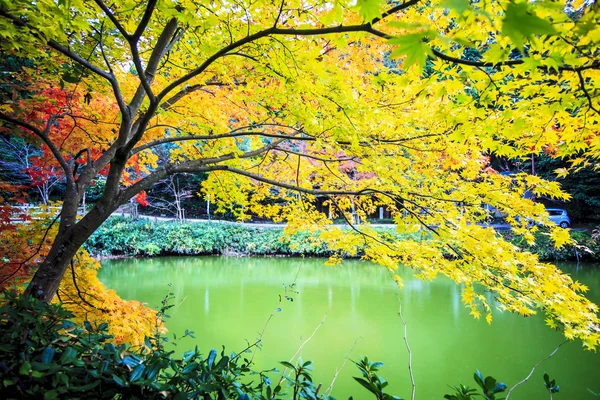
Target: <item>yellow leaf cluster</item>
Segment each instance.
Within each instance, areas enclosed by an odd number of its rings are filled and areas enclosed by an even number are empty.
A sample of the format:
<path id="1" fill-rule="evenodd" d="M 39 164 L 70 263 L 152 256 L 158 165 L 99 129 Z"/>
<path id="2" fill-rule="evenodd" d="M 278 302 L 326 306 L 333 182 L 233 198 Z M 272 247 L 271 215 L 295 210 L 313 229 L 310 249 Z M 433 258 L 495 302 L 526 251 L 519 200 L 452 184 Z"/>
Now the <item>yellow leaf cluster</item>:
<path id="1" fill-rule="evenodd" d="M 143 345 L 145 337 L 151 337 L 156 330 L 165 331 L 162 322 L 157 319 L 156 312 L 146 305 L 135 300 L 125 300 L 119 297 L 114 290 L 106 288 L 96 275 L 100 265 L 83 250 L 78 253 L 73 263 L 73 268 L 67 271 L 59 288 L 57 299 L 76 316 L 75 320 L 81 323 L 88 321 L 99 324 L 103 322 L 109 322 L 109 333 L 114 336 L 114 341 L 118 343 L 129 343 L 139 345 Z"/>
<path id="2" fill-rule="evenodd" d="M 98 278 L 97 273 L 101 265 L 84 250 L 80 250 L 63 278 L 54 301 L 60 302 L 64 307 L 73 313 L 77 322 L 89 321 L 97 324 L 109 322 L 109 332 L 117 343 L 130 343 L 143 345 L 145 337 L 153 334 L 156 329 L 163 330 L 162 322 L 156 319 L 156 311 L 137 301 L 121 299 L 113 290 L 108 290 Z M 54 219 L 56 210 L 51 206 L 34 209 L 30 223 L 18 223 L 13 230 L 0 232 L 0 243 L 3 250 L 2 271 L 9 270 L 14 271 L 13 265 L 20 265 L 19 272 L 12 277 L 1 277 L 11 279 L 7 282 L 15 290 L 22 291 L 32 276 L 37 263 L 45 257 L 57 229 L 56 224 L 50 226 L 50 222 Z"/>

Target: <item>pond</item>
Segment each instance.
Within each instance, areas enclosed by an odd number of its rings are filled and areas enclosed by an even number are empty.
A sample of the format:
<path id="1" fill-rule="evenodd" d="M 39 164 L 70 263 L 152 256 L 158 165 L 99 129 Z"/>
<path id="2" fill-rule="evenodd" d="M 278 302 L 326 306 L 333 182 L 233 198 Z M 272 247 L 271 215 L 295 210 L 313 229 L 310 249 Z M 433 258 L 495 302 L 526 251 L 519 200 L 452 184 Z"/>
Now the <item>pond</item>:
<path id="1" fill-rule="evenodd" d="M 177 351 L 183 351 L 198 346 L 204 354 L 224 344 L 228 352 L 241 350 L 256 340 L 274 310 L 279 308 L 265 330 L 262 347 L 255 355 L 256 369 L 279 367 L 278 362 L 290 359 L 304 341 L 319 327 L 301 351 L 302 359 L 314 361 L 314 380 L 326 389 L 350 352 L 350 360 L 356 360 L 362 355 L 385 363 L 380 373 L 391 383 L 387 392 L 410 399 L 410 380 L 407 366 L 408 355 L 403 339 L 403 325 L 398 315 L 399 301 L 407 324 L 408 340 L 412 351 L 417 400 L 440 399 L 451 390 L 447 387 L 462 383 L 474 388 L 473 373 L 477 369 L 511 386 L 525 378 L 535 364 L 550 354 L 564 340 L 561 334 L 545 326 L 542 314 L 527 318 L 495 310 L 492 324 L 488 325 L 484 319 L 474 320 L 460 301 L 460 287 L 443 277 L 427 283 L 413 277 L 409 269 L 401 271 L 406 286 L 399 291 L 385 269 L 365 262 L 349 261 L 335 267 L 326 267 L 320 259 L 209 257 L 168 257 L 164 258 L 111 260 L 103 262 L 99 278 L 123 298 L 140 300 L 155 307 L 171 288 L 176 298 L 166 328 L 179 336 L 187 329 L 195 332 L 195 339 L 187 338 L 178 342 Z M 551 358 L 538 367 L 529 382 L 518 387 L 511 395 L 513 400 L 548 399 L 541 376 L 546 372 L 561 386 L 554 399 L 582 400 L 595 398 L 586 389 L 600 392 L 600 354 L 582 350 L 581 342 L 568 342 Z M 331 394 L 338 399 L 346 399 L 352 394 L 356 400 L 370 398 L 365 390 L 351 379 L 359 373 L 352 362 L 348 361 L 336 380 Z M 600 303 L 600 269 L 591 265 L 579 266 L 565 264 L 560 267 L 590 287 L 589 298 Z"/>

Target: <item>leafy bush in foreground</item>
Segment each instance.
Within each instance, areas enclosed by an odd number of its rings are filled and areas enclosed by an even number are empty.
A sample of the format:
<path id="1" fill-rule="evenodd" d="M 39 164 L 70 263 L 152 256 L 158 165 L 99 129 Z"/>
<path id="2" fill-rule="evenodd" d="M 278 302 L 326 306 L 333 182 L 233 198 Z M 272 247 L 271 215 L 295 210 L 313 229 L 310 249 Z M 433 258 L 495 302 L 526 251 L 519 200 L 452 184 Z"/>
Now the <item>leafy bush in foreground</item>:
<path id="1" fill-rule="evenodd" d="M 164 346 L 166 339 L 159 331 L 140 348 L 124 344 L 116 346 L 110 342 L 111 337 L 107 333 L 107 323 L 96 326 L 87 323 L 81 328 L 68 319 L 73 316 L 58 305 L 50 305 L 27 298 L 17 297 L 13 294 L 6 294 L 7 303 L 0 309 L 0 392 L 7 398 L 19 398 L 52 399 L 62 398 L 111 399 L 115 398 L 160 399 L 164 398 L 181 399 L 267 399 L 261 394 L 282 392 L 281 386 L 273 387 L 262 372 L 255 373 L 250 370 L 250 361 L 241 358 L 242 354 L 225 355 L 223 350 L 219 356 L 214 349 L 204 358 L 197 349 L 184 353 L 181 358 L 173 357 L 173 351 L 167 351 Z M 259 383 L 247 379 L 249 375 L 260 375 Z M 159 316 L 169 307 L 165 302 Z M 322 395 L 302 398 L 327 398 Z"/>
<path id="2" fill-rule="evenodd" d="M 140 347 L 125 344 L 113 345 L 105 323 L 93 327 L 88 321 L 80 327 L 69 319 L 73 316 L 58 304 L 46 304 L 33 299 L 17 296 L 13 293 L 5 293 L 4 303 L 0 308 L 0 392 L 4 398 L 55 399 L 180 399 L 223 400 L 228 399 L 247 400 L 290 399 L 329 400 L 334 398 L 321 392 L 321 385 L 315 386 L 312 380 L 312 362 L 299 360 L 296 365 L 282 360 L 283 372 L 273 369 L 261 371 L 252 371 L 252 361 L 244 357 L 256 343 L 239 353 L 227 354 L 211 350 L 205 358 L 197 348 L 178 357 L 165 348 L 166 337 L 159 330 Z M 354 378 L 364 389 L 357 388 L 360 393 L 358 398 L 365 398 L 365 389 L 369 392 L 369 398 L 380 400 L 403 400 L 385 392 L 388 382 L 379 375 L 380 362 L 371 362 L 364 356 L 356 364 L 362 376 Z M 462 385 L 454 389 L 456 393 L 443 397 L 447 399 L 473 399 L 477 396 L 494 399 L 495 394 L 505 391 L 507 386 L 490 377 L 484 378 L 478 370 L 474 377 L 483 394 Z M 166 317 L 165 312 L 171 307 L 166 297 L 158 314 L 160 318 Z M 274 377 L 281 378 L 274 385 L 270 379 Z M 552 391 L 559 391 L 552 380 Z"/>

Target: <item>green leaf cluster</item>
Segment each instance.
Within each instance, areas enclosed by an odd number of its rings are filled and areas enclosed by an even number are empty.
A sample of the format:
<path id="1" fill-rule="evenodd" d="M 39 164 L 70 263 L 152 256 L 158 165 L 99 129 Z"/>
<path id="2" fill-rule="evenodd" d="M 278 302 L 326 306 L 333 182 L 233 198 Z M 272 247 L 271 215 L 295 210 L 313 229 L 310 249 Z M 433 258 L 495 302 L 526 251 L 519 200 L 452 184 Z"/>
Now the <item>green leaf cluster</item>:
<path id="1" fill-rule="evenodd" d="M 547 35 L 554 34 L 556 31 L 550 21 L 538 17 L 530 8 L 527 2 L 509 2 L 506 7 L 506 12 L 503 20 L 502 33 L 510 38 L 515 46 L 522 50 L 524 45 L 524 39 L 529 39 L 537 35 Z"/>
<path id="2" fill-rule="evenodd" d="M 270 379 L 280 372 L 275 369 L 256 371 L 251 370 L 252 362 L 247 355 L 255 344 L 238 353 L 226 354 L 224 349 L 218 353 L 214 348 L 205 356 L 196 348 L 178 357 L 164 345 L 169 341 L 157 328 L 155 335 L 145 340 L 145 346 L 135 347 L 125 344 L 113 345 L 106 322 L 94 327 L 89 321 L 80 326 L 69 320 L 73 316 L 58 304 L 48 304 L 7 292 L 4 305 L 0 307 L 0 393 L 8 398 L 63 399 L 213 399 L 262 400 L 293 399 L 328 400 L 333 398 L 319 391 L 312 381 L 312 362 L 299 360 L 297 365 L 287 362 L 281 363 L 294 372 L 290 376 L 282 373 L 278 382 L 274 385 Z M 166 311 L 171 307 L 172 293 L 163 300 L 159 316 L 166 319 Z M 186 331 L 184 336 L 192 336 L 192 332 Z"/>
<path id="3" fill-rule="evenodd" d="M 335 253 L 325 242 L 319 239 L 319 233 L 312 233 L 304 231 L 288 234 L 281 228 L 253 227 L 224 223 L 197 223 L 155 222 L 143 219 L 135 220 L 119 217 L 109 218 L 90 238 L 84 246 L 90 253 L 101 255 L 138 255 L 143 256 L 166 255 L 205 255 L 228 254 L 306 256 L 328 257 Z M 385 229 L 389 241 L 397 240 L 401 237 L 392 229 Z M 359 257 L 362 253 L 354 256 Z"/>
<path id="4" fill-rule="evenodd" d="M 354 379 L 372 394 L 374 395 L 377 400 L 402 400 L 401 398 L 388 394 L 384 390 L 389 384 L 385 379 L 377 374 L 378 370 L 383 366 L 383 362 L 370 362 L 367 357 L 363 357 L 359 361 L 355 363 L 362 375 L 362 377 L 354 377 Z"/>
<path id="5" fill-rule="evenodd" d="M 106 221 L 85 244 L 86 250 L 93 254 L 104 256 L 122 255 L 129 256 L 182 255 L 214 255 L 225 254 L 303 256 L 329 257 L 335 253 L 315 232 L 299 231 L 288 235 L 282 228 L 254 227 L 223 223 L 196 223 L 156 222 L 118 217 L 113 217 Z M 575 243 L 556 248 L 547 231 L 540 229 L 534 233 L 535 241 L 532 245 L 522 236 L 513 234 L 511 230 L 499 230 L 500 235 L 523 250 L 537 254 L 542 261 L 600 261 L 600 241 L 585 231 L 574 231 L 570 234 Z M 378 232 L 386 235 L 382 237 L 391 242 L 399 240 L 413 238 L 411 234 L 399 234 L 392 228 L 378 228 Z M 343 254 L 346 258 L 361 257 L 363 253 L 360 249 L 356 255 Z"/>

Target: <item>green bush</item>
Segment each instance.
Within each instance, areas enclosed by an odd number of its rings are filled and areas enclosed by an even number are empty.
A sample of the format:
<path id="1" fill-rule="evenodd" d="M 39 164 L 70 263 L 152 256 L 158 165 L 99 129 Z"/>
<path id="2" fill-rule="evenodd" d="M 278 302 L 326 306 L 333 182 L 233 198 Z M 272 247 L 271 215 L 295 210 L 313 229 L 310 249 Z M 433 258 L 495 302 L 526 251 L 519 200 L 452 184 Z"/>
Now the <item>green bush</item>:
<path id="1" fill-rule="evenodd" d="M 547 229 L 541 229 L 534 233 L 535 241 L 535 245 L 529 245 L 523 237 L 513 234 L 508 230 L 501 231 L 501 235 L 507 240 L 511 242 L 523 250 L 537 254 L 542 261 L 600 261 L 600 242 L 596 239 L 592 238 L 591 234 L 585 231 L 572 231 L 571 236 L 575 242 L 575 244 L 566 245 L 558 249 L 554 247 L 554 244 Z"/>
<path id="2" fill-rule="evenodd" d="M 155 222 L 143 219 L 137 220 L 119 217 L 114 217 L 107 220 L 84 245 L 91 254 L 106 256 L 115 255 L 136 256 L 173 255 L 204 255 L 227 254 L 305 256 L 328 257 L 334 252 L 309 232 L 298 232 L 292 235 L 285 235 L 282 228 L 276 228 L 218 223 L 197 223 Z M 576 243 L 556 249 L 547 231 L 542 229 L 535 233 L 536 242 L 531 247 L 522 237 L 514 235 L 510 230 L 498 231 L 500 235 L 523 250 L 538 254 L 542 261 L 600 261 L 600 242 L 585 231 L 573 231 L 572 236 Z M 402 240 L 401 236 L 391 228 L 376 228 L 387 241 Z M 359 257 L 363 254 L 359 252 L 355 257 Z"/>
<path id="3" fill-rule="evenodd" d="M 260 341 L 250 345 L 239 353 L 226 354 L 224 349 L 219 353 L 213 348 L 205 358 L 197 348 L 174 357 L 174 351 L 165 349 L 166 338 L 158 328 L 153 336 L 145 339 L 145 346 L 136 347 L 125 344 L 113 345 L 106 322 L 95 327 L 87 321 L 82 327 L 71 321 L 72 315 L 58 304 L 48 304 L 7 292 L 0 307 L 0 392 L 4 398 L 50 399 L 117 399 L 282 400 L 334 400 L 329 394 L 321 393 L 322 385 L 315 386 L 312 379 L 312 362 L 300 359 L 296 362 L 280 361 L 285 370 L 280 371 L 275 368 L 259 371 L 252 370 L 252 357 L 246 357 Z M 358 398 L 374 398 L 378 400 L 403 400 L 384 391 L 389 383 L 378 373 L 383 363 L 370 361 L 365 356 L 354 362 L 362 376 L 353 378 L 357 383 Z M 477 370 L 473 377 L 479 389 L 473 389 L 461 384 L 450 388 L 455 392 L 445 395 L 444 399 L 467 400 L 478 398 L 497 399 L 496 395 L 505 391 L 508 387 L 491 376 L 485 377 Z M 545 374 L 543 383 L 550 394 L 560 391 L 556 381 Z M 166 312 L 171 307 L 172 293 L 163 300 L 157 318 L 167 318 Z M 183 336 L 193 336 L 193 332 L 186 331 Z"/>
<path id="4" fill-rule="evenodd" d="M 68 319 L 73 316 L 59 305 L 51 305 L 7 292 L 4 305 L 0 307 L 0 390 L 4 398 L 55 399 L 189 399 L 216 400 L 235 399 L 239 400 L 296 399 L 327 400 L 333 397 L 319 393 L 320 387 L 315 387 L 312 380 L 312 362 L 299 360 L 296 364 L 284 361 L 280 363 L 286 368 L 281 374 L 275 368 L 265 371 L 251 371 L 252 361 L 244 357 L 257 342 L 238 354 L 226 355 L 224 348 L 219 354 L 213 348 L 205 358 L 197 349 L 185 352 L 182 357 L 174 357 L 174 352 L 165 350 L 167 338 L 158 331 L 152 338 L 147 338 L 144 347 L 139 348 L 124 344 L 116 346 L 110 342 L 106 322 L 96 327 L 86 322 L 82 328 Z M 384 384 L 370 390 L 377 399 L 398 399 L 383 393 Z M 158 315 L 165 318 L 165 311 L 171 307 L 167 296 Z M 386 382 L 376 375 L 370 375 L 375 382 Z M 274 385 L 268 375 L 280 378 Z M 362 364 L 357 363 L 364 376 L 365 370 Z M 186 332 L 184 336 L 191 336 L 192 332 Z"/>
<path id="5" fill-rule="evenodd" d="M 235 253 L 249 255 L 295 255 L 328 257 L 333 252 L 323 243 L 316 242 L 308 232 L 302 232 L 289 236 L 284 235 L 281 228 L 250 227 L 231 224 L 213 223 L 198 223 L 152 222 L 148 220 L 134 220 L 114 216 L 106 221 L 85 244 L 86 249 L 93 254 L 102 255 L 125 255 L 129 256 L 140 255 L 148 256 L 159 255 L 202 255 Z"/>

